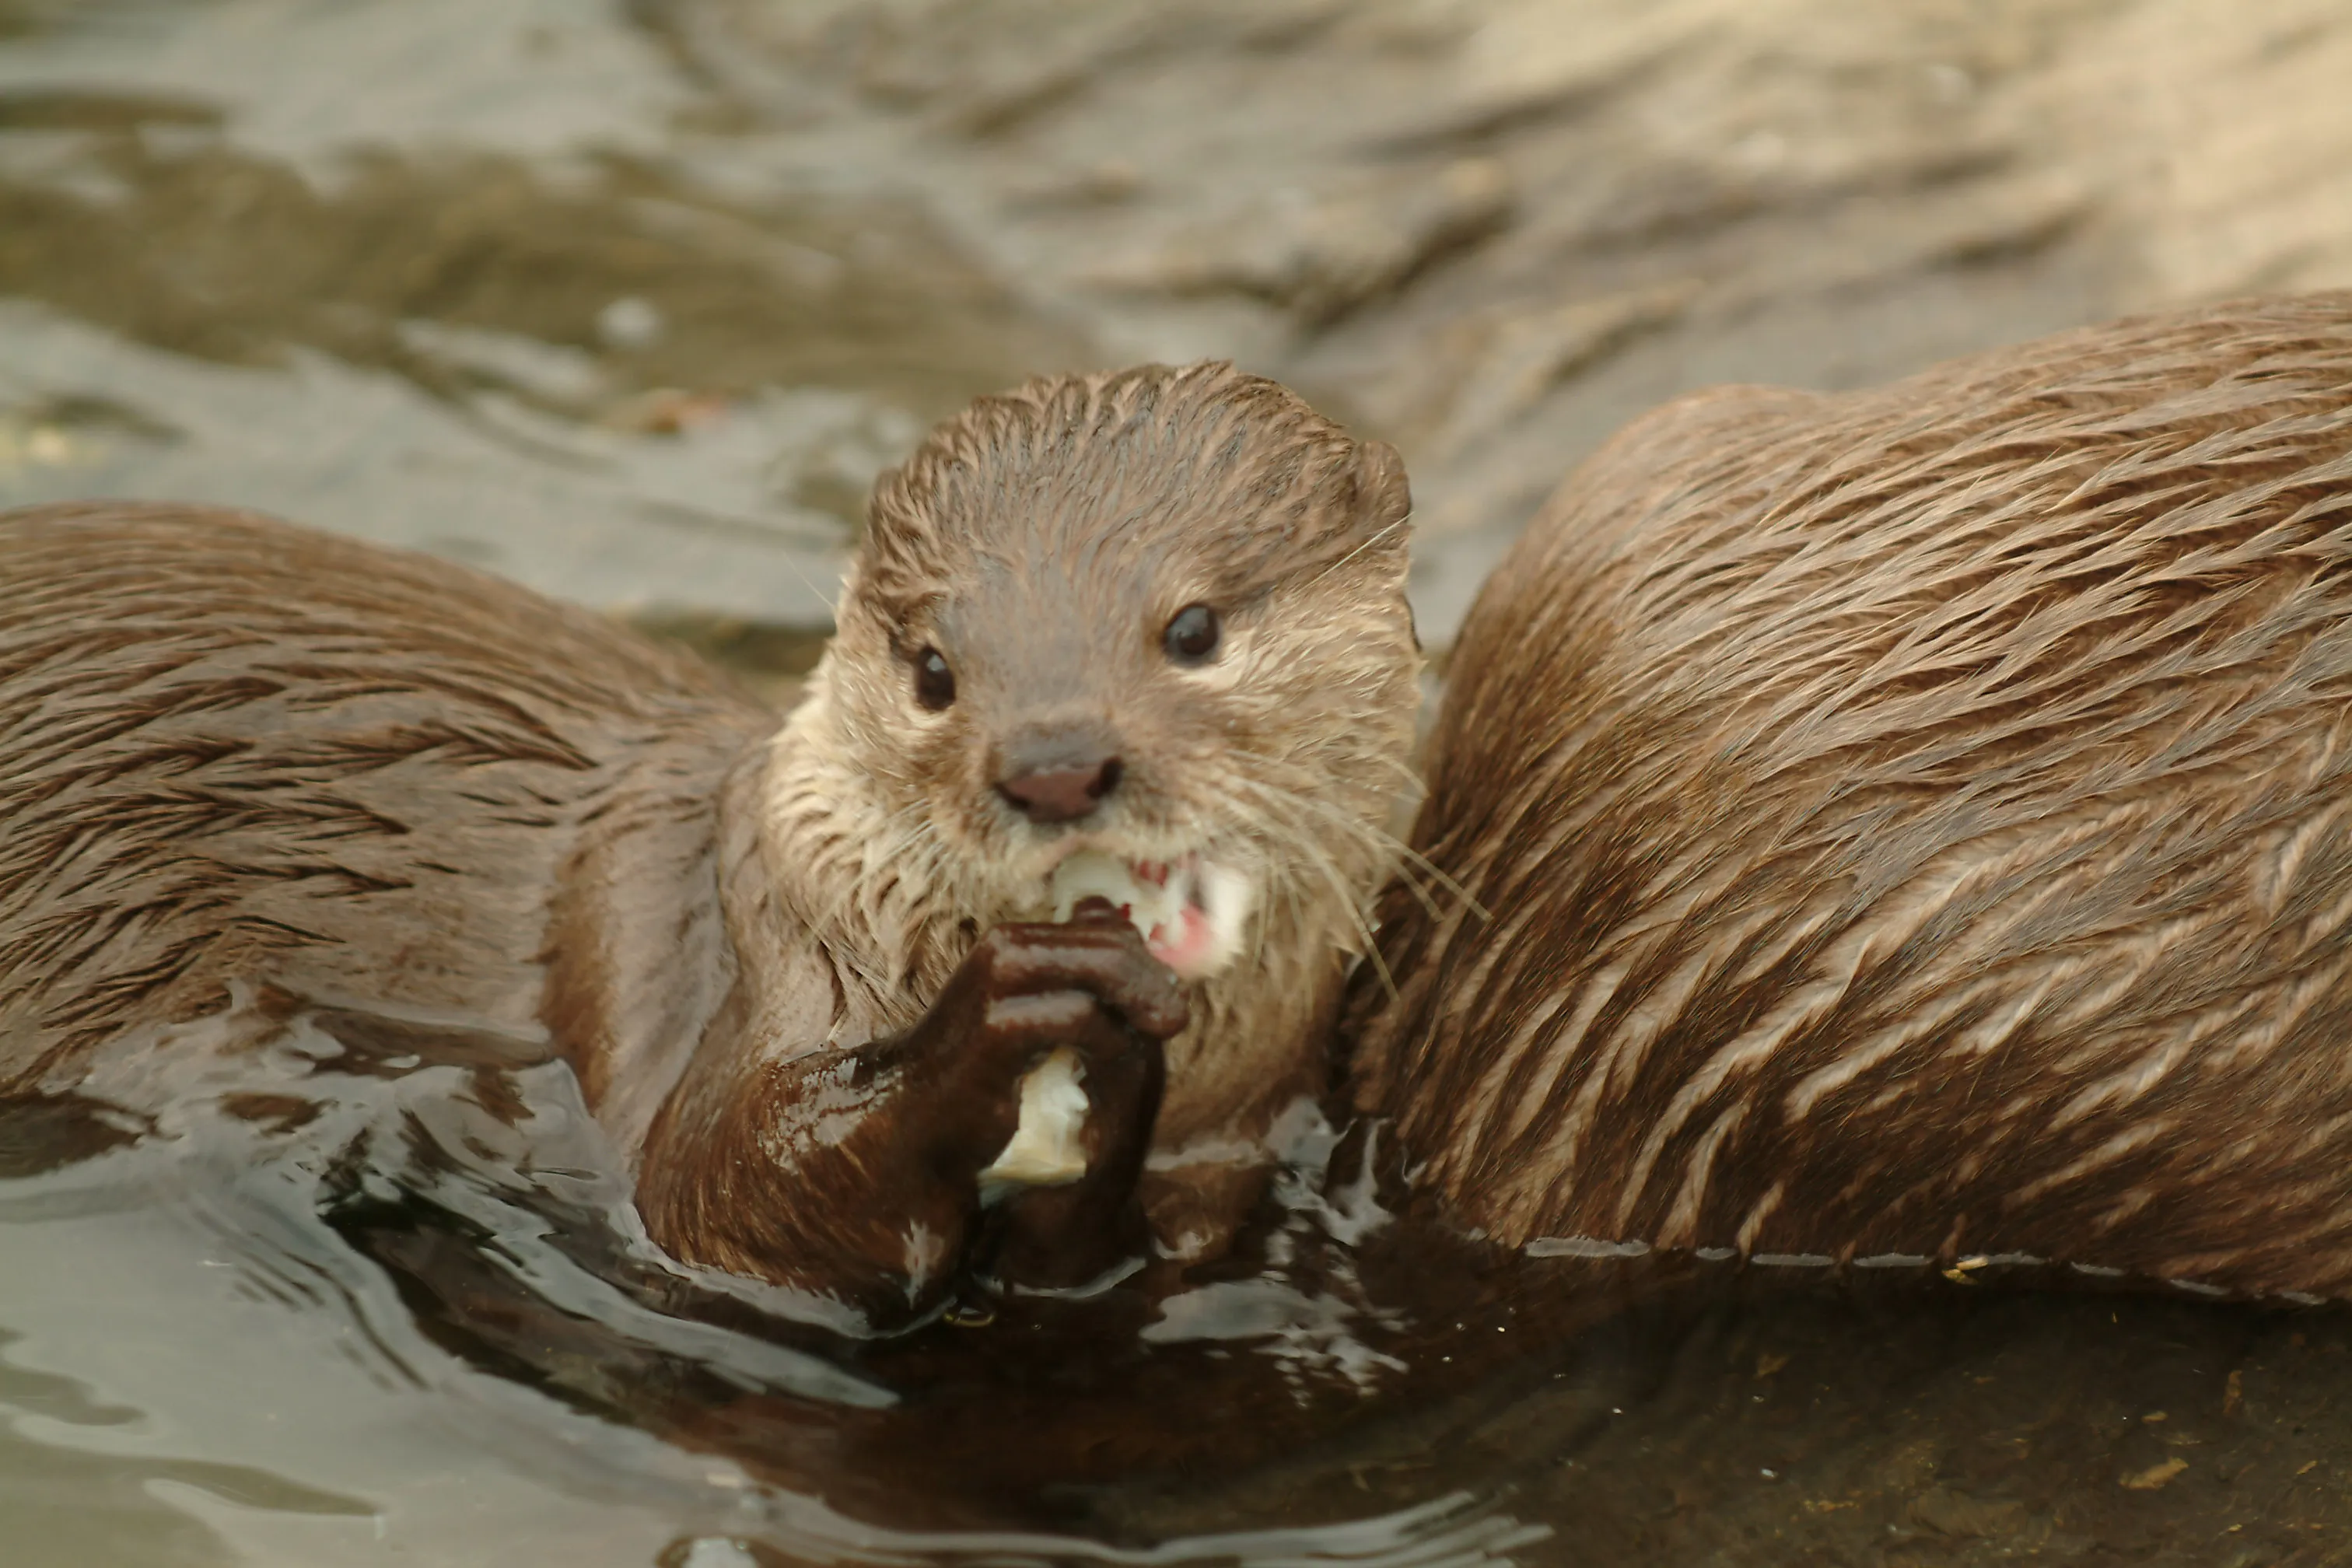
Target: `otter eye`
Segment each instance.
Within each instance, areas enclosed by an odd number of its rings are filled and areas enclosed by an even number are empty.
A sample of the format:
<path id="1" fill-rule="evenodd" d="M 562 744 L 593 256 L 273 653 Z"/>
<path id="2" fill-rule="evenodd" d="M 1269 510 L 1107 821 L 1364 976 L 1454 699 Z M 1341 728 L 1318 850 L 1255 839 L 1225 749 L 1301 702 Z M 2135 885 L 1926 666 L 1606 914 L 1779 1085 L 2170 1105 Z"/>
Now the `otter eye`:
<path id="1" fill-rule="evenodd" d="M 943 710 L 954 702 L 956 695 L 956 683 L 952 670 L 944 658 L 936 648 L 926 647 L 914 657 L 916 699 L 924 709 L 933 711 Z"/>
<path id="2" fill-rule="evenodd" d="M 1217 648 L 1222 628 L 1216 610 L 1203 604 L 1194 604 L 1181 610 L 1170 622 L 1164 633 L 1163 646 L 1169 658 L 1181 664 L 1196 665 L 1204 662 Z"/>

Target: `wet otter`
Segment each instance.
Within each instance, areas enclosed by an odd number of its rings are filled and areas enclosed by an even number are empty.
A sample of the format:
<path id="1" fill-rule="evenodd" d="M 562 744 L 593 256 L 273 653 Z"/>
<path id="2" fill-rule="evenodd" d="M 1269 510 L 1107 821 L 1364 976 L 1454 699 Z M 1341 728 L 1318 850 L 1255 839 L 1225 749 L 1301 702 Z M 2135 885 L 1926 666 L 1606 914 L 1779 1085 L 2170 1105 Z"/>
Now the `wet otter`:
<path id="1" fill-rule="evenodd" d="M 1150 1173 L 1170 1194 L 1238 1164 L 1272 1105 L 1310 1081 L 1360 898 L 1389 863 L 1377 825 L 1401 771 L 1412 687 L 1401 468 L 1264 382 L 1198 368 L 1048 383 L 975 406 L 882 484 L 834 653 L 784 729 L 688 662 L 482 577 L 251 520 L 158 509 L 46 509 L 0 525 L 0 1093 L 71 1086 L 100 1043 L 217 1005 L 226 981 L 257 977 L 294 997 L 391 999 L 545 1033 L 636 1168 L 648 1227 L 680 1255 L 906 1312 L 939 1299 L 1041 1060 L 1073 1051 L 1091 1100 L 1084 1179 L 1008 1201 L 1007 1255 L 1039 1279 L 1082 1273 L 1118 1232 L 1166 1072 Z M 1843 397 L 1732 388 L 1643 419 L 1576 473 L 1488 587 L 1454 656 L 1415 844 L 1469 899 L 1386 898 L 1381 943 L 1398 994 L 1365 982 L 1351 1032 L 1358 1102 L 1393 1119 L 1454 1211 L 1506 1242 L 1556 1236 L 1841 1257 L 2012 1250 L 2252 1289 L 2347 1291 L 2352 781 L 2342 698 L 2352 689 L 2352 295 L 2214 308 L 2067 335 Z M 1041 922 L 1106 863 L 1153 921 Z"/>
<path id="2" fill-rule="evenodd" d="M 972 405 L 878 483 L 829 652 L 783 726 L 706 669 L 599 620 L 468 572 L 245 516 L 158 506 L 52 506 L 0 517 L 0 1096 L 73 1089 L 103 1047 L 219 1007 L 238 983 L 294 1005 L 352 1003 L 488 1023 L 566 1055 L 635 1180 L 648 1232 L 679 1258 L 825 1292 L 891 1319 L 936 1305 L 987 1219 L 1010 1275 L 1077 1281 L 1132 1244 L 1139 1184 L 1171 1251 L 1200 1249 L 1265 1155 L 1255 1142 L 1280 1104 L 1318 1084 L 1340 981 L 1393 849 L 1382 829 L 1407 770 L 1418 660 L 1402 591 L 1408 491 L 1393 450 L 1352 439 L 1275 384 L 1207 365 L 1042 381 Z M 1056 1057 L 1087 1099 L 1081 1176 L 981 1206 L 1041 1063 Z M 1107 879 L 1151 916 L 1046 920 Z"/>
<path id="3" fill-rule="evenodd" d="M 1686 398 L 1637 422 L 1574 473 L 1487 584 L 1454 655 L 1412 842 L 1478 904 L 1387 900 L 1381 944 L 1402 996 L 1366 995 L 1354 1061 L 1360 1103 L 1395 1118 L 1431 1188 L 1500 1241 L 1578 1237 L 1842 1258 L 2011 1252 L 2242 1289 L 2352 1294 L 2352 292 L 2137 319 L 1958 362 L 1888 387 L 1832 396 L 1742 387 Z"/>

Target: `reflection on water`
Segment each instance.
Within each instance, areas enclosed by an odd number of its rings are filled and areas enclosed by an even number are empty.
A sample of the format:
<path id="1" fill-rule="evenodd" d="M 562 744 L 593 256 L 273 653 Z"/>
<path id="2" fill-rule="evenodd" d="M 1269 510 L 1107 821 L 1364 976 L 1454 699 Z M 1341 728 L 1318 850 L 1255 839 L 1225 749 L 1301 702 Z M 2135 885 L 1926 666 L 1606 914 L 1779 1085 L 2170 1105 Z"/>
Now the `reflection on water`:
<path id="1" fill-rule="evenodd" d="M 227 4 L 173 8 L 111 6 L 0 57 L 0 504 L 102 493 L 244 504 L 490 567 L 551 593 L 606 607 L 722 615 L 821 629 L 871 473 L 908 448 L 923 426 L 986 389 L 1086 359 L 1076 334 L 1023 312 L 908 202 L 812 190 L 731 195 L 633 148 L 609 111 L 670 79 L 648 48 L 611 26 L 583 31 L 560 7 L 432 8 Z M 466 58 L 496 68 L 471 89 L 445 71 L 343 81 L 339 101 L 316 101 L 339 55 L 396 59 L 433 42 L 444 29 L 489 23 Z M 410 147 L 369 138 L 430 124 Z"/>
<path id="2" fill-rule="evenodd" d="M 876 1342 L 849 1337 L 827 1303 L 671 1264 L 641 1238 L 567 1072 L 503 1037 L 362 1015 L 312 1015 L 257 1033 L 234 1013 L 173 1032 L 156 1074 L 139 1041 L 99 1081 L 119 1105 L 48 1107 L 0 1121 L 0 1509 L 12 1563 L 375 1561 L 684 1563 L 1112 1561 L 1292 1563 L 2140 1561 L 2194 1543 L 2179 1562 L 2333 1562 L 2352 1526 L 2352 1435 L 2333 1412 L 2352 1338 L 2343 1313 L 2010 1287 L 2060 1279 L 1952 1283 L 1928 1271 L 1738 1268 L 1682 1257 L 1509 1258 L 1381 1207 L 1363 1167 L 1364 1143 L 1296 1120 L 1295 1158 L 1241 1256 L 1183 1280 L 1143 1275 L 1092 1300 L 1016 1299 L 987 1323 Z M 148 1131 L 89 1153 L 107 1123 Z"/>
<path id="3" fill-rule="evenodd" d="M 977 1552 L 1065 1555 L 1112 1539 L 1146 1540 L 1116 1511 L 1163 1455 L 1214 1475 L 1311 1427 L 1317 1409 L 1360 1404 L 1355 1386 L 1253 1352 L 1285 1342 L 1263 1313 L 1206 1314 L 1185 1344 L 1154 1350 L 1136 1330 L 1153 1311 L 1139 1291 L 1093 1303 L 1040 1302 L 1005 1312 L 993 1326 L 882 1344 L 847 1339 L 828 1304 L 672 1265 L 639 1237 L 565 1070 L 495 1059 L 476 1037 L 435 1052 L 433 1032 L 377 1019 L 309 1018 L 257 1040 L 235 1014 L 173 1033 L 161 1073 L 120 1076 L 145 1137 L 37 1174 L 40 1145 L 79 1139 L 54 1108 L 7 1123 L 19 1174 L 0 1184 L 1 1365 L 11 1454 L 37 1453 L 26 1484 L 64 1472 L 80 1498 L 128 1500 L 71 1513 L 79 1535 L 30 1506 L 0 1517 L 61 1563 L 95 1531 L 142 1562 L 275 1561 L 305 1542 L 373 1545 L 456 1563 L 562 1550 L 582 1563 L 648 1563 L 664 1545 L 714 1535 L 789 1557 L 903 1563 Z M 1458 1483 L 1331 1510 L 1200 1509 L 1192 1526 L 1150 1531 L 1151 1561 L 1476 1561 L 1544 1536 Z M 1274 1290 L 1321 1311 L 1327 1350 L 1359 1307 L 1295 1283 Z M 1222 1429 L 1253 1401 L 1265 1425 L 1241 1443 Z"/>
<path id="4" fill-rule="evenodd" d="M 1613 79 L 1586 92 L 1538 50 L 1430 122 L 1412 75 L 1462 32 L 1439 5 L 1203 5 L 1194 32 L 1165 8 L 1007 5 L 1057 40 L 1050 58 L 973 5 L 794 6 L 759 0 L 0 0 L 0 504 L 105 493 L 231 501 L 478 563 L 688 640 L 783 692 L 808 668 L 866 479 L 929 420 L 982 389 L 1090 360 L 1089 331 L 1125 319 L 1120 343 L 1244 345 L 1383 420 L 1411 448 L 1455 610 L 1483 556 L 1457 547 L 1554 476 L 1565 449 L 1696 376 L 1885 373 L 1890 362 L 2103 312 L 2105 230 L 2075 219 L 2088 191 L 2028 177 L 2032 126 L 1987 89 L 1979 162 L 1951 164 L 1976 78 L 1803 53 L 1843 86 L 1900 107 L 1854 169 L 1746 132 L 1685 147 Z M 989 1323 L 873 1343 L 843 1337 L 826 1305 L 674 1267 L 642 1241 L 567 1076 L 518 1043 L 448 1026 L 341 1016 L 247 1039 L 232 1016 L 182 1032 L 160 1081 L 131 1041 L 108 1099 L 0 1111 L 0 1564 L 90 1564 L 981 1563 L 2320 1563 L 2352 1554 L 2352 1327 L 2342 1314 L 2061 1289 L 2069 1279 L 1733 1268 L 1684 1257 L 1507 1258 L 1376 1203 L 1356 1143 L 1300 1121 L 1296 1161 L 1242 1255 L 1182 1279 L 1148 1273 L 1094 1300 L 1017 1300 Z M 1174 292 L 1156 302 L 1059 312 L 1055 292 L 1129 229 Z M 1272 140 L 1152 70 L 1153 48 L 1290 120 Z M 1586 205 L 1509 220 L 1506 173 L 1536 199 L 1599 167 Z M 1492 253 L 1448 279 L 1467 220 L 1418 201 L 1455 183 Z M 1713 45 L 1701 5 L 1654 39 L 1611 34 L 1634 53 Z M 1034 128 L 1066 109 L 1118 141 L 1049 142 Z M 2031 34 L 2112 5 L 1994 10 Z M 1717 268 L 1712 247 L 1778 255 L 1780 280 Z M 1150 154 L 1180 143 L 1224 160 L 1171 181 Z M 1809 294 L 1823 204 L 1842 272 Z M 1938 216 L 1923 230 L 1888 196 L 1910 179 Z M 1305 327 L 1260 297 L 1296 274 Z M 1379 139 L 1378 115 L 1423 120 L 1421 143 Z M 1431 281 L 1391 321 L 1377 290 Z M 2003 26 L 1970 68 L 1998 86 Z M 987 267 L 971 217 L 1004 219 Z"/>
<path id="5" fill-rule="evenodd" d="M 79 1447 L 75 1436 L 103 1439 L 142 1420 L 137 1409 L 100 1403 L 75 1379 L 16 1367 L 0 1359 L 0 1407 L 11 1426 L 0 1435 L 0 1515 L 9 1523 L 11 1560 L 47 1563 L 226 1561 L 197 1517 L 173 1505 L 173 1497 L 192 1490 L 215 1502 L 294 1515 L 357 1518 L 372 1513 L 364 1502 L 302 1488 L 263 1469 L 185 1459 L 152 1458 Z M 13 1335 L 0 1331 L 0 1358 L 5 1358 Z M 39 1441 L 43 1429 L 65 1440 Z"/>

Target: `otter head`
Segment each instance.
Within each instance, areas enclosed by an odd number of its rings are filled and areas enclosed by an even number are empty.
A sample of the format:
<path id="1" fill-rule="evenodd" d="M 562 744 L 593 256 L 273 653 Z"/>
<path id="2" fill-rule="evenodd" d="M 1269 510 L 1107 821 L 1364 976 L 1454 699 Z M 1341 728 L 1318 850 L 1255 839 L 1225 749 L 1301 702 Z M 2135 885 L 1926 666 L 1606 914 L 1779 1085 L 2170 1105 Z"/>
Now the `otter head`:
<path id="1" fill-rule="evenodd" d="M 1391 867 L 1386 823 L 1408 773 L 1418 661 L 1404 586 L 1409 497 L 1401 458 L 1384 443 L 1355 441 L 1280 385 L 1218 363 L 1043 380 L 979 402 L 941 426 L 874 490 L 864 546 L 841 595 L 835 642 L 779 744 L 769 823 L 774 873 L 806 889 L 800 910 L 835 955 L 877 990 L 919 1011 L 982 929 L 1010 919 L 1046 918 L 1092 890 L 1144 906 L 1151 947 L 1182 976 L 1211 984 L 1192 1035 L 1218 1029 L 1219 1003 L 1269 985 L 1324 992 L 1364 938 L 1364 910 Z"/>

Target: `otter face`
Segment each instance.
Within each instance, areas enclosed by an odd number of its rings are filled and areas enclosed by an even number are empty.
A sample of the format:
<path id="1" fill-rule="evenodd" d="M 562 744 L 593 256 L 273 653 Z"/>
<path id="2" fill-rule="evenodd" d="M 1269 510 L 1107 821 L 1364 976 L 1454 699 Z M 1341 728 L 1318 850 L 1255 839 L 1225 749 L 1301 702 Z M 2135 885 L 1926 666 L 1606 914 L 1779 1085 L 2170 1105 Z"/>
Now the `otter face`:
<path id="1" fill-rule="evenodd" d="M 1064 916 L 1078 899 L 1099 893 L 1126 908 L 1157 955 L 1185 977 L 1204 977 L 1249 950 L 1272 921 L 1323 927 L 1336 911 L 1343 943 L 1360 939 L 1364 907 L 1390 869 L 1389 808 L 1405 787 L 1419 664 L 1404 589 L 1409 500 L 1401 461 L 1385 445 L 1356 442 L 1277 384 L 1216 364 L 1042 381 L 972 405 L 877 486 L 865 547 L 841 603 L 836 637 L 809 700 L 825 745 L 855 763 L 848 787 L 888 861 L 866 868 L 965 934 L 1007 919 Z"/>

